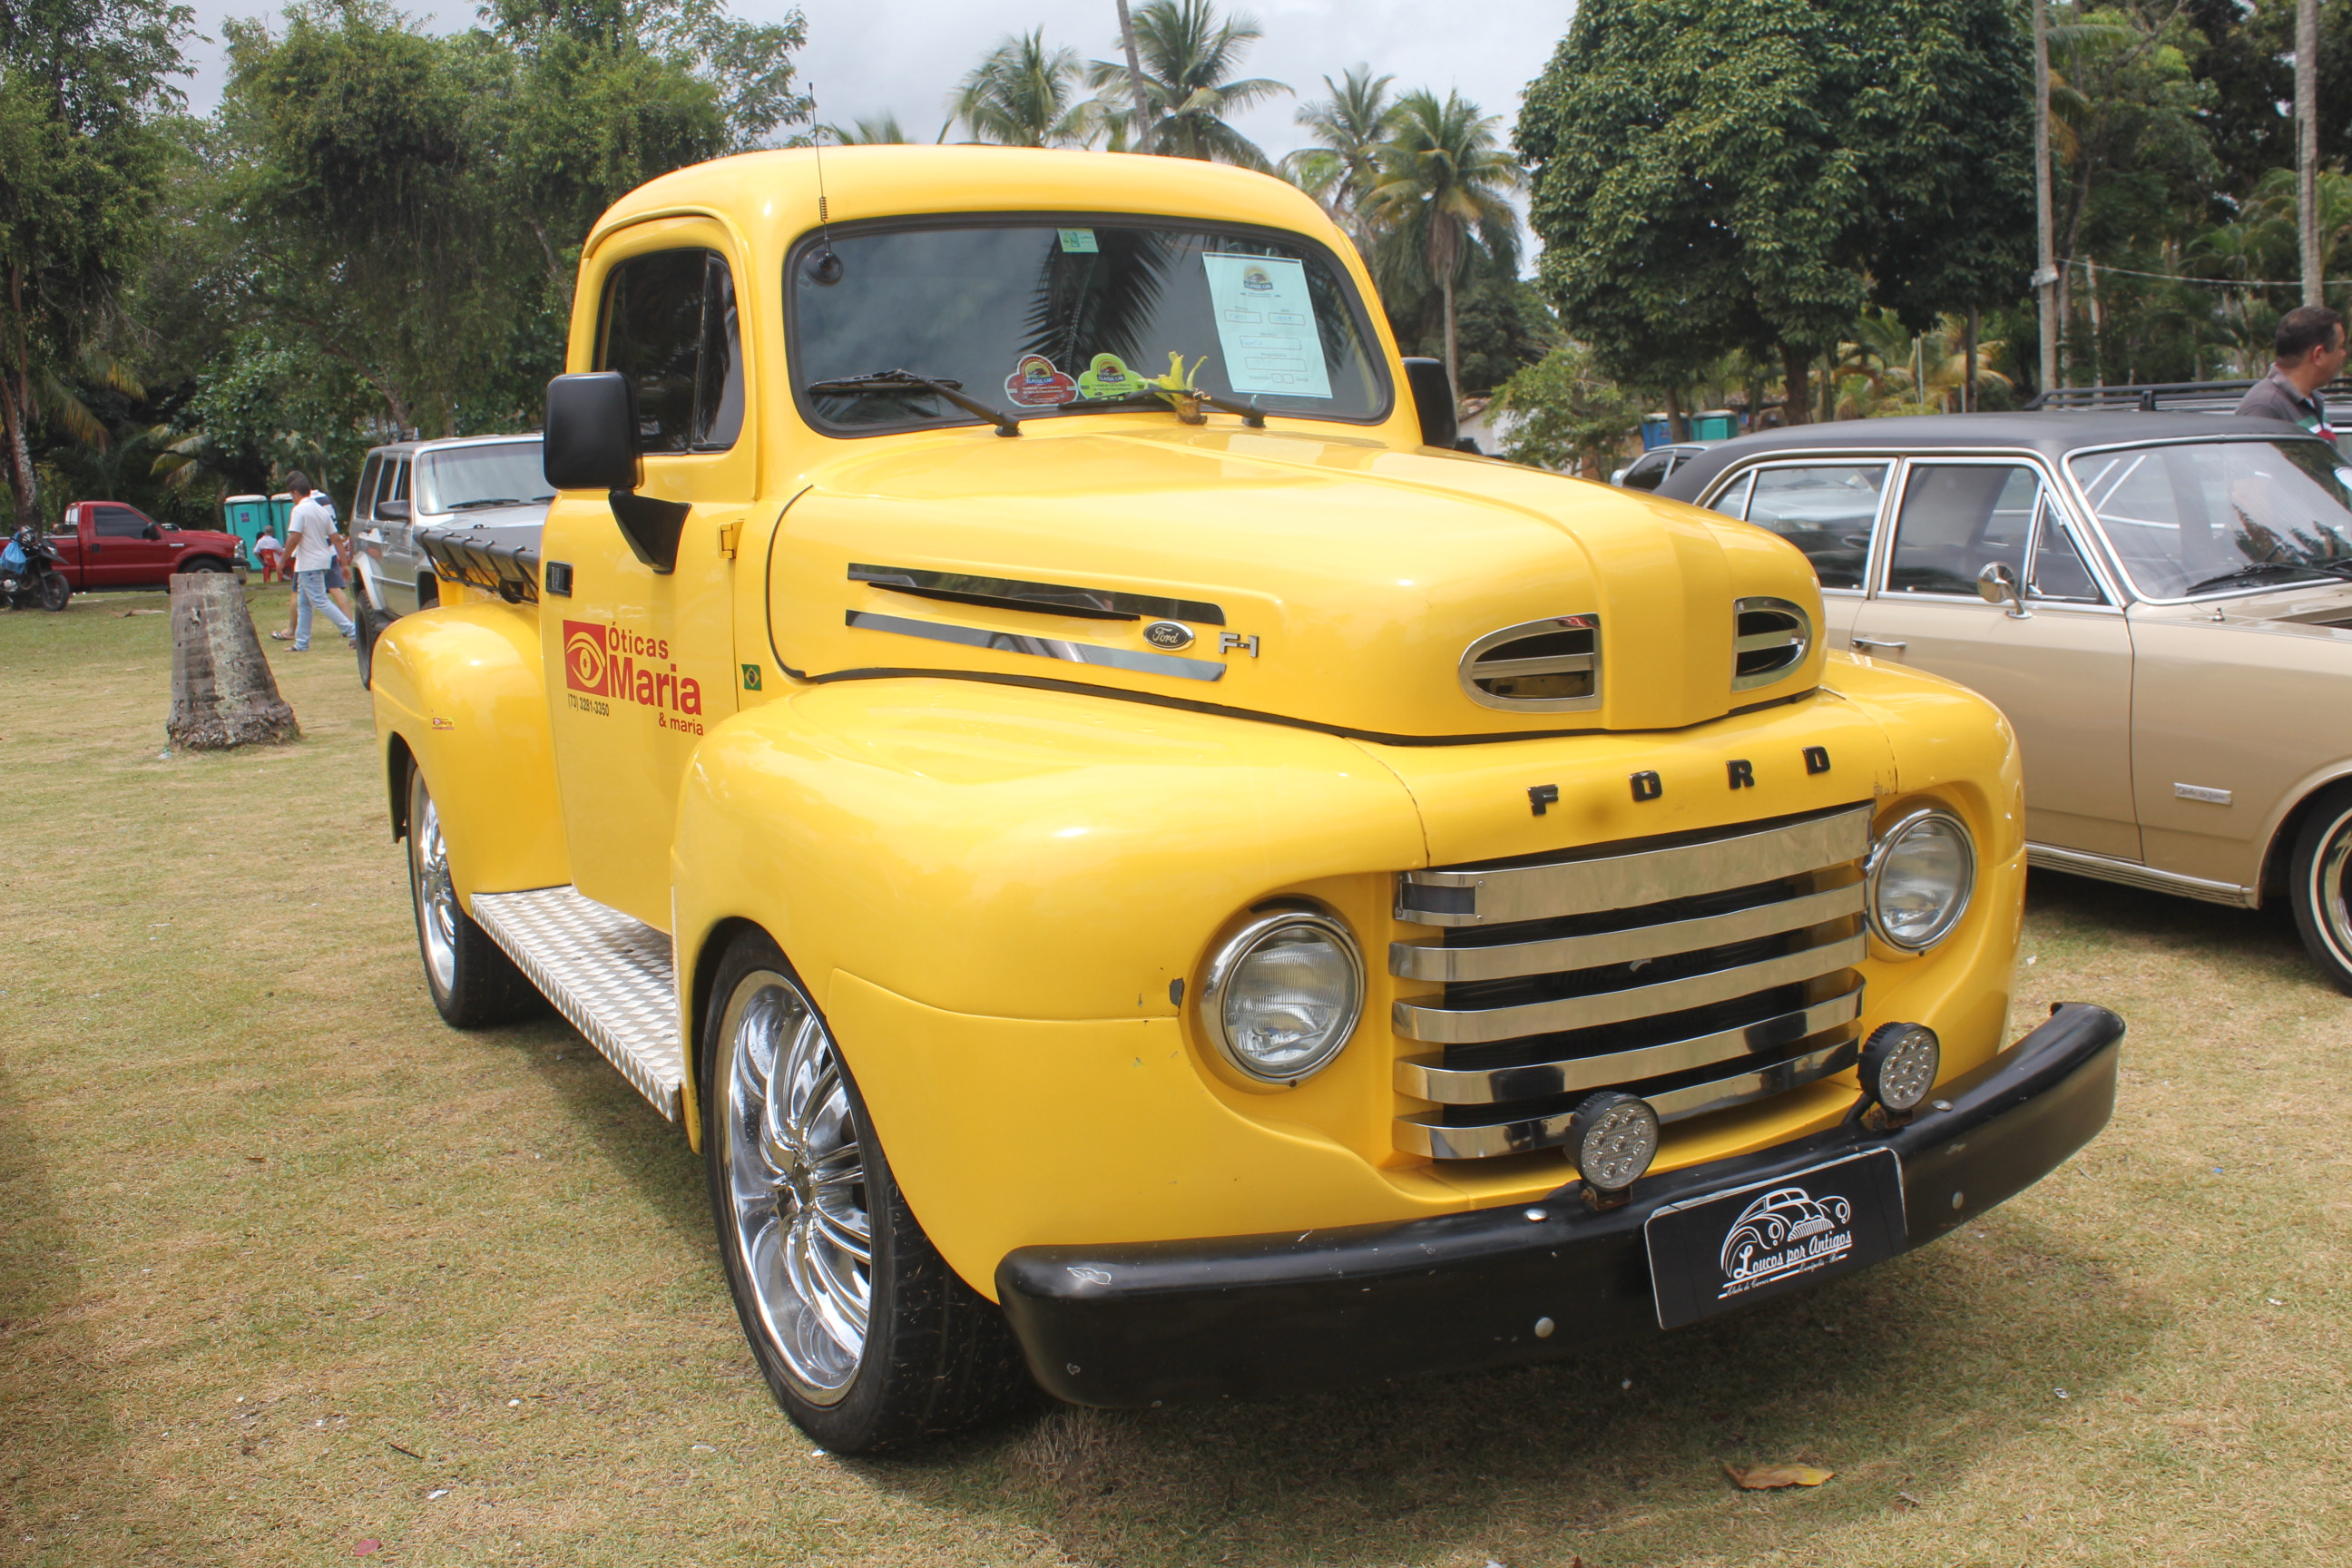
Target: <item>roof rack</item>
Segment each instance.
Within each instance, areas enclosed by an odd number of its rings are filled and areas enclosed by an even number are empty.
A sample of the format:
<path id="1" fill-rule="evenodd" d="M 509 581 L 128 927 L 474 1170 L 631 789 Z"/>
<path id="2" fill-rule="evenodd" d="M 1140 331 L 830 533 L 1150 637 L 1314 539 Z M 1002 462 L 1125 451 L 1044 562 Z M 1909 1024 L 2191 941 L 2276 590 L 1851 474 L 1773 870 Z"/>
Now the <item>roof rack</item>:
<path id="1" fill-rule="evenodd" d="M 497 543 L 438 530 L 418 529 L 413 536 L 416 547 L 433 563 L 438 577 L 493 595 L 509 604 L 536 603 L 540 599 L 539 551 L 531 545 Z"/>
<path id="2" fill-rule="evenodd" d="M 2230 414 L 2256 382 L 2249 379 L 2221 381 L 2140 384 L 2053 388 L 2036 395 L 2022 405 L 2024 411 L 2165 411 Z M 2324 397 L 2352 401 L 2352 379 L 2339 378 L 2320 389 Z"/>

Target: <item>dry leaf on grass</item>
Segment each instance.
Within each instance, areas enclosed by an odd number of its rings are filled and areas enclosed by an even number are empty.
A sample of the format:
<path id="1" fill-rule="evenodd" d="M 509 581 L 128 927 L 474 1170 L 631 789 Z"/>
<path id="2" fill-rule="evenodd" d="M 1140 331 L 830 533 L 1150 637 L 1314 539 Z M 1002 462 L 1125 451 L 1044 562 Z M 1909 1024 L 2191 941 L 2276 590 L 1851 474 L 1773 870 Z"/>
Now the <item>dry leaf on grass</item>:
<path id="1" fill-rule="evenodd" d="M 1725 1465 L 1726 1473 L 1743 1489 L 1772 1489 L 1794 1486 L 1816 1487 L 1833 1478 L 1833 1471 L 1806 1465 L 1769 1465 L 1742 1468 Z"/>
<path id="2" fill-rule="evenodd" d="M 365 1556 L 373 1554 L 382 1550 L 382 1543 L 378 1539 L 367 1538 L 358 1542 L 353 1549 L 353 1556 Z"/>

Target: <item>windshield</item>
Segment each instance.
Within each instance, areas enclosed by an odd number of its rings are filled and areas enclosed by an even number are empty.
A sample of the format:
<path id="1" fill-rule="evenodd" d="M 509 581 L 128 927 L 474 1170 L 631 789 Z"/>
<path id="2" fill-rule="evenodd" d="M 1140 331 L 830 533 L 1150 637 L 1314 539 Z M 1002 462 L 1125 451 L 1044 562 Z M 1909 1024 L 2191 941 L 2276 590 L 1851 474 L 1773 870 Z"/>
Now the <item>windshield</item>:
<path id="1" fill-rule="evenodd" d="M 805 239 L 786 268 L 796 389 L 815 425 L 855 434 L 972 421 L 973 416 L 936 394 L 898 384 L 860 395 L 811 394 L 809 387 L 895 370 L 959 385 L 964 395 L 1026 419 L 1060 413 L 1096 412 L 1119 403 L 1166 409 L 1142 384 L 1168 374 L 1177 355 L 1198 389 L 1278 413 L 1368 423 L 1386 416 L 1391 399 L 1385 373 L 1346 278 L 1322 249 L 1300 237 L 1133 220 L 1064 227 L 1069 220 L 986 223 L 965 220 L 938 226 L 835 232 L 830 243 L 840 268 L 808 266 L 823 251 L 820 238 Z"/>
<path id="2" fill-rule="evenodd" d="M 2235 441 L 2083 454 L 2069 463 L 2123 565 L 2144 595 L 2159 598 L 2318 577 L 2320 566 L 2352 561 L 2352 494 L 2334 447 L 2317 441 Z"/>
<path id="3" fill-rule="evenodd" d="M 430 451 L 418 459 L 418 493 L 424 513 L 446 513 L 498 504 L 551 501 L 555 492 L 544 478 L 540 439 Z"/>

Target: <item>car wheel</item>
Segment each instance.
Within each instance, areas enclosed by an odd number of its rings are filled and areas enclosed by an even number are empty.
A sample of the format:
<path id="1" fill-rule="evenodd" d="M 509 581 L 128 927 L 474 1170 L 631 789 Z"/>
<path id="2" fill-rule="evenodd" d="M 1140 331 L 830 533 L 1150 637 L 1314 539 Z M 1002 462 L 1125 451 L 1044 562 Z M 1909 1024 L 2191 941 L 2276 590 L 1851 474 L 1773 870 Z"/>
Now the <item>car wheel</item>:
<path id="1" fill-rule="evenodd" d="M 2298 930 L 2311 955 L 2336 987 L 2352 994 L 2352 787 L 2338 786 L 2315 800 L 2298 834 L 2290 867 L 2291 902 Z"/>
<path id="2" fill-rule="evenodd" d="M 545 1005 L 536 990 L 510 960 L 467 914 L 456 896 L 437 805 L 429 792 L 421 769 L 411 768 L 408 795 L 408 857 L 412 896 L 423 961 L 432 998 L 445 1021 L 454 1027 L 471 1029 L 513 1021 L 538 1012 Z"/>
<path id="3" fill-rule="evenodd" d="M 870 1453 L 974 1426 L 1034 1397 L 1003 1315 L 946 1266 L 901 1195 L 857 1090 L 823 1019 L 772 941 L 752 932 L 730 948 L 715 980 L 701 1065 L 707 1173 L 724 1268 L 743 1329 L 777 1402 L 804 1432 L 833 1452 Z"/>
<path id="4" fill-rule="evenodd" d="M 199 557 L 185 563 L 180 570 L 189 574 L 225 574 L 229 569 L 226 563 L 215 558 Z"/>
<path id="5" fill-rule="evenodd" d="M 363 588 L 353 595 L 354 644 L 360 681 L 363 689 L 372 689 L 372 659 L 373 644 L 382 628 L 368 595 Z"/>
<path id="6" fill-rule="evenodd" d="M 56 571 L 47 571 L 41 575 L 38 587 L 39 602 L 45 610 L 54 613 L 65 609 L 71 595 L 70 583 L 63 574 Z"/>

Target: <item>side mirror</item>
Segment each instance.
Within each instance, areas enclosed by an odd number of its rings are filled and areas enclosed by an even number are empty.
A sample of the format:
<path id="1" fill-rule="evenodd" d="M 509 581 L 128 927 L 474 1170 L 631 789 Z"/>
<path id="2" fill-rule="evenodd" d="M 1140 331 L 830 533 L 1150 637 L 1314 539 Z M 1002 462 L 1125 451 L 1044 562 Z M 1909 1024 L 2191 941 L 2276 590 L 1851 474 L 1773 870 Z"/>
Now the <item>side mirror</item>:
<path id="1" fill-rule="evenodd" d="M 605 489 L 614 517 L 638 560 L 660 574 L 675 567 L 680 531 L 690 509 L 688 504 L 636 495 L 641 475 L 638 418 L 633 384 L 617 371 L 561 375 L 548 384 L 542 452 L 543 474 L 557 490 Z"/>
<path id="2" fill-rule="evenodd" d="M 157 524 L 150 522 L 142 530 L 142 537 L 145 540 L 152 542 L 161 541 L 161 530 Z"/>
<path id="3" fill-rule="evenodd" d="M 375 520 L 383 521 L 406 521 L 412 517 L 412 503 L 405 500 L 389 500 L 377 502 L 374 510 Z"/>
<path id="4" fill-rule="evenodd" d="M 1980 596 L 1989 604 L 2008 606 L 2007 614 L 2012 618 L 2026 618 L 2031 615 L 2023 606 L 2021 590 L 2011 569 L 2004 563 L 1993 563 L 1985 566 L 1978 574 L 1977 586 Z"/>
<path id="5" fill-rule="evenodd" d="M 1454 450 L 1459 436 L 1456 405 L 1453 387 L 1442 360 L 1407 356 L 1403 361 L 1408 384 L 1418 412 L 1423 445 L 1444 450 Z"/>

